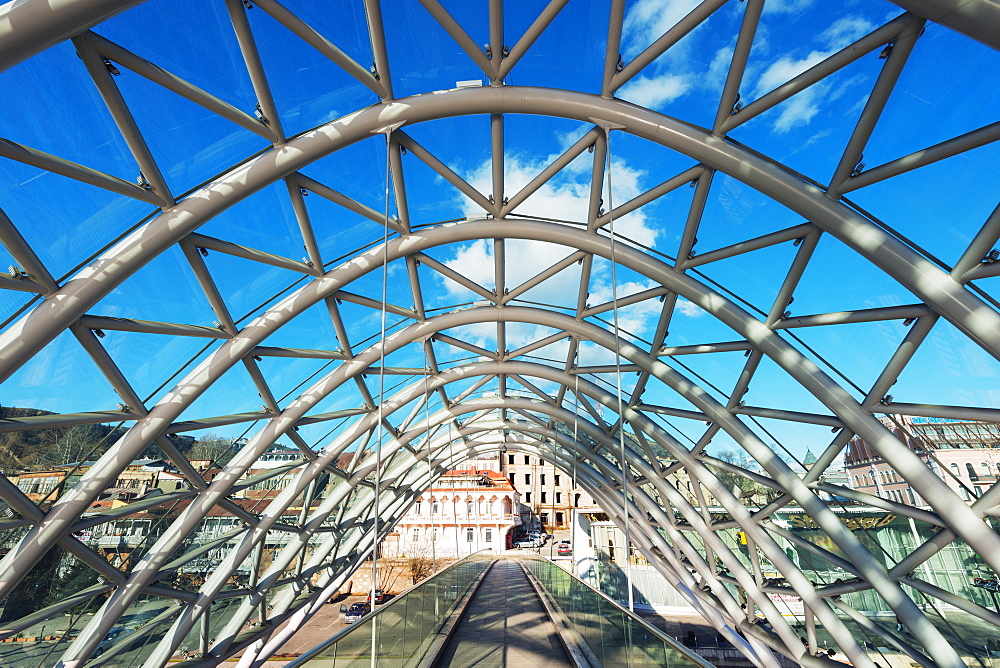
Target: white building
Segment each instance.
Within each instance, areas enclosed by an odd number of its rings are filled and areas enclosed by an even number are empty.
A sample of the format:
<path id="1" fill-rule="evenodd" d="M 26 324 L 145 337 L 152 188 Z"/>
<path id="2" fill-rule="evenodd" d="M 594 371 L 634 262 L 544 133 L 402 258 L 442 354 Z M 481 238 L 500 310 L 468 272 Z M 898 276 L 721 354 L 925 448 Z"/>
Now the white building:
<path id="1" fill-rule="evenodd" d="M 387 556 L 419 558 L 444 557 L 458 557 L 488 549 L 498 552 L 508 548 L 512 529 L 522 524 L 518 511 L 520 495 L 503 474 L 492 470 L 450 470 L 438 480 L 435 487 L 425 492 L 406 512 L 394 528 L 399 540 L 394 545 L 388 542 L 383 545 L 383 553 Z M 391 550 L 397 554 L 385 554 Z"/>
<path id="2" fill-rule="evenodd" d="M 931 471 L 967 501 L 978 497 L 1000 479 L 1000 424 L 943 419 L 899 416 L 893 421 L 883 417 L 879 420 L 926 463 Z M 891 500 L 918 506 L 926 506 L 925 502 L 902 476 L 873 448 L 858 436 L 848 443 L 845 461 L 850 487 Z"/>

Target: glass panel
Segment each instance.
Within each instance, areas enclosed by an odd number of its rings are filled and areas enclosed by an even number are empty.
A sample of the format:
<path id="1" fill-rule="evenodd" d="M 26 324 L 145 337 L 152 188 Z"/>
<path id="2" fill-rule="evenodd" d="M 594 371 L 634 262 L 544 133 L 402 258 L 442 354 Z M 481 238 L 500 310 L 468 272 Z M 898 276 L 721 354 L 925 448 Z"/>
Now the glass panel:
<path id="1" fill-rule="evenodd" d="M 708 666 L 704 660 L 683 648 L 680 644 L 612 601 L 609 597 L 579 580 L 555 563 L 536 555 L 529 555 L 521 561 L 541 586 L 551 606 L 569 622 L 570 631 L 578 640 L 582 650 L 595 665 L 614 666 Z"/>
<path id="2" fill-rule="evenodd" d="M 369 615 L 287 666 L 322 666 L 326 668 L 358 667 L 370 665 L 372 648 L 376 648 L 378 665 L 390 667 L 409 665 L 426 654 L 444 623 L 455 614 L 457 607 L 475 581 L 495 558 L 490 551 L 471 555 L 379 607 L 374 615 Z"/>

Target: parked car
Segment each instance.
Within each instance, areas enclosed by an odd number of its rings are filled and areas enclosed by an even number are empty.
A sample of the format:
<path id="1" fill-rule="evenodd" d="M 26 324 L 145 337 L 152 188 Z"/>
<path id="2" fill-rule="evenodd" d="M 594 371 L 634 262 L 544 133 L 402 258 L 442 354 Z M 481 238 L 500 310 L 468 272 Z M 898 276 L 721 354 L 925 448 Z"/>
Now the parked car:
<path id="1" fill-rule="evenodd" d="M 528 536 L 514 543 L 514 546 L 519 549 L 530 548 L 535 548 L 540 546 L 539 542 L 536 538 Z"/>
<path id="2" fill-rule="evenodd" d="M 572 551 L 571 545 L 569 541 L 564 541 L 559 543 L 557 547 L 557 554 L 561 556 L 566 556 L 571 555 Z"/>
<path id="3" fill-rule="evenodd" d="M 127 633 L 127 629 L 121 627 L 117 627 L 110 630 L 103 640 L 99 643 L 95 651 L 95 656 L 100 655 L 109 648 L 123 635 Z"/>
<path id="4" fill-rule="evenodd" d="M 544 545 L 549 537 L 546 533 L 541 531 L 533 530 L 527 533 L 528 537 L 532 537 L 536 539 L 540 545 Z"/>
<path id="5" fill-rule="evenodd" d="M 384 591 L 385 590 L 377 589 L 375 591 L 375 598 L 374 600 L 375 604 L 380 605 L 386 601 L 386 595 Z M 371 595 L 369 592 L 368 598 L 370 603 L 371 599 Z"/>
<path id="6" fill-rule="evenodd" d="M 371 605 L 367 602 L 361 602 L 352 604 L 345 614 L 344 620 L 346 624 L 352 624 L 371 612 Z"/>

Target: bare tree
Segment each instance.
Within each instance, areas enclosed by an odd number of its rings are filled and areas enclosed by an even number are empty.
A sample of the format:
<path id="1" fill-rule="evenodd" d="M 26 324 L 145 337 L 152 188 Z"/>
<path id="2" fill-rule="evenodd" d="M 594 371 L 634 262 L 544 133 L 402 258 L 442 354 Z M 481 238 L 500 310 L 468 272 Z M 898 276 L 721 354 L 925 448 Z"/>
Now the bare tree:
<path id="1" fill-rule="evenodd" d="M 196 441 L 187 454 L 190 459 L 209 459 L 215 462 L 216 466 L 222 467 L 232 459 L 240 447 L 240 440 L 222 437 L 210 432 Z"/>

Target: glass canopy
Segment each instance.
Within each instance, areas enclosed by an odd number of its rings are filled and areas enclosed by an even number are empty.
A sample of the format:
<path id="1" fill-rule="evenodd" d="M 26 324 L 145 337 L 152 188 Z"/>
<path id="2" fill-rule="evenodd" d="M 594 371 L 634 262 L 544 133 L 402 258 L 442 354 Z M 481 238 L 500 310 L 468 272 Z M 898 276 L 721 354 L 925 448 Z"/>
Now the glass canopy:
<path id="1" fill-rule="evenodd" d="M 458 463 L 506 449 L 540 456 L 573 475 L 650 563 L 758 665 L 775 665 L 773 654 L 817 664 L 829 649 L 869 667 L 878 647 L 926 665 L 959 665 L 989 656 L 1000 614 L 988 585 L 1000 570 L 1000 539 L 995 528 L 1000 460 L 985 448 L 973 475 L 917 443 L 914 425 L 1000 423 L 1000 211 L 998 203 L 1000 54 L 989 44 L 887 2 L 668 0 L 439 2 L 167 1 L 29 0 L 0 6 L 0 89 L 6 92 L 0 130 L 0 318 L 0 424 L 5 442 L 0 454 L 0 637 L 54 636 L 35 664 L 160 666 L 189 646 L 218 661 L 244 650 L 265 658 L 353 573 L 421 491 Z M 911 554 L 891 553 L 854 515 L 896 522 Z M 280 446 L 295 455 L 287 465 L 263 467 L 260 458 Z M 946 557 L 958 564 L 947 583 L 929 571 Z M 850 463 L 862 462 L 874 483 L 852 479 Z M 989 14 L 975 38 L 989 42 Z"/>

